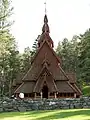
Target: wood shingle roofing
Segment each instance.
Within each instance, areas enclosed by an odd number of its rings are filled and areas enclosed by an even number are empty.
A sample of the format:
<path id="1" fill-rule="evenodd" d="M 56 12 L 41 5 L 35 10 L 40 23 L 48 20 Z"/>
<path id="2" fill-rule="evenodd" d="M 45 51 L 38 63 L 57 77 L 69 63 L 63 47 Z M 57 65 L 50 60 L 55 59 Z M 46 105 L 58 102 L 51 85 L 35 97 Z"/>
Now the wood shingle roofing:
<path id="1" fill-rule="evenodd" d="M 16 89 L 15 93 L 32 93 L 33 91 L 34 85 L 35 87 L 35 82 L 24 82 Z"/>
<path id="2" fill-rule="evenodd" d="M 64 81 L 56 81 L 56 87 L 57 85 L 58 92 L 63 93 L 74 93 L 75 91 L 76 90 L 72 89 L 72 87 L 68 82 Z"/>

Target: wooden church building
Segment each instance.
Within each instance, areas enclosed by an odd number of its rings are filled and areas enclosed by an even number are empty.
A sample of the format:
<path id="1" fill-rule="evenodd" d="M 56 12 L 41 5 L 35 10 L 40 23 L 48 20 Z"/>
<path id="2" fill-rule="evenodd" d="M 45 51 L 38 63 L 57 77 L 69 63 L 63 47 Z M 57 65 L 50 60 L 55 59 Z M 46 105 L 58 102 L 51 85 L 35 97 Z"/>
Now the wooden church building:
<path id="1" fill-rule="evenodd" d="M 16 97 L 20 97 L 19 96 L 20 93 L 24 93 L 24 97 L 27 98 L 38 99 L 47 98 L 73 98 L 80 97 L 82 93 L 81 92 L 79 88 L 77 87 L 76 82 L 76 78 L 74 74 L 65 73 L 61 66 L 61 61 L 58 57 L 54 50 L 53 49 L 54 45 L 53 41 L 50 36 L 49 34 L 50 32 L 49 28 L 47 15 L 45 13 L 44 20 L 44 24 L 42 28 L 42 33 L 38 41 L 38 48 L 36 53 L 32 61 L 30 69 L 27 72 L 24 76 L 21 76 L 22 78 L 18 80 L 16 85 L 14 86 L 15 90 L 14 93 Z"/>

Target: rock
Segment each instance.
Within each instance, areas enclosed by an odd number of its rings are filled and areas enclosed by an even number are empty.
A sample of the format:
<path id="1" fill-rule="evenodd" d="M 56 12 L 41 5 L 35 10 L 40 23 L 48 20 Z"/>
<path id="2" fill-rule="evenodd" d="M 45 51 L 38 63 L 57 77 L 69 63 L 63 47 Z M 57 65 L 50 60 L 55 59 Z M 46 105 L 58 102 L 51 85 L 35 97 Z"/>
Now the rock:
<path id="1" fill-rule="evenodd" d="M 3 112 L 3 108 L 0 108 L 0 113 Z"/>
<path id="2" fill-rule="evenodd" d="M 55 105 L 56 103 L 51 101 L 50 100 L 49 105 Z"/>
<path id="3" fill-rule="evenodd" d="M 8 101 L 3 101 L 3 104 L 6 104 L 7 102 Z"/>
<path id="4" fill-rule="evenodd" d="M 70 104 L 69 108 L 72 109 L 74 108 L 74 105 L 72 104 Z"/>
<path id="5" fill-rule="evenodd" d="M 24 107 L 18 107 L 18 110 L 21 112 L 26 112 L 26 108 Z"/>

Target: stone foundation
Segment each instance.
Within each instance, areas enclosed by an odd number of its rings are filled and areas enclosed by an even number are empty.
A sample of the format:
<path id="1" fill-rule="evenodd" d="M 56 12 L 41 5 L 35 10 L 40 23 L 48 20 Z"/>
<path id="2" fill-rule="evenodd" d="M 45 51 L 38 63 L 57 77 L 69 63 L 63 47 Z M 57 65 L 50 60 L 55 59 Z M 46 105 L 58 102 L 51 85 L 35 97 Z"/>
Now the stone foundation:
<path id="1" fill-rule="evenodd" d="M 72 98 L 60 99 L 48 99 L 44 100 L 46 99 L 40 100 L 33 100 L 29 99 L 25 100 L 15 99 L 4 98 L 2 101 L 0 98 L 0 112 L 12 112 L 21 111 L 19 112 L 24 111 L 39 110 L 47 110 L 62 109 L 72 109 L 76 108 L 74 109 L 80 108 L 78 109 L 85 108 L 90 108 L 90 97 L 85 97 L 81 98 L 74 98 L 70 99 Z"/>

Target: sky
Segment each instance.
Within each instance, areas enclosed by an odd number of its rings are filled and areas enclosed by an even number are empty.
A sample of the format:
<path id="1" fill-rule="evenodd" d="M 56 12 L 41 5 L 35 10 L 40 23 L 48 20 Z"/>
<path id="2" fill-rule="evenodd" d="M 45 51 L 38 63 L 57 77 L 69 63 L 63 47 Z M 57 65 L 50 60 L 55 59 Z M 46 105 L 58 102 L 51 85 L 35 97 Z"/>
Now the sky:
<path id="1" fill-rule="evenodd" d="M 54 43 L 55 49 L 58 44 L 58 42 L 63 40 L 64 38 L 68 38 L 69 40 L 75 35 L 83 34 L 89 27 L 90 29 L 90 0 L 17 0 L 12 0 L 12 5 L 14 8 L 12 18 L 15 22 L 12 26 L 11 31 L 11 32 L 15 38 L 18 44 L 19 51 L 22 52 L 23 52 L 24 48 L 28 47 L 28 45 L 31 49 L 34 42 L 38 35 L 40 35 L 42 32 L 43 21 L 45 13 L 45 1 L 46 1 L 47 5 L 46 6 L 47 10 L 48 22 L 50 29 L 50 35 Z"/>

